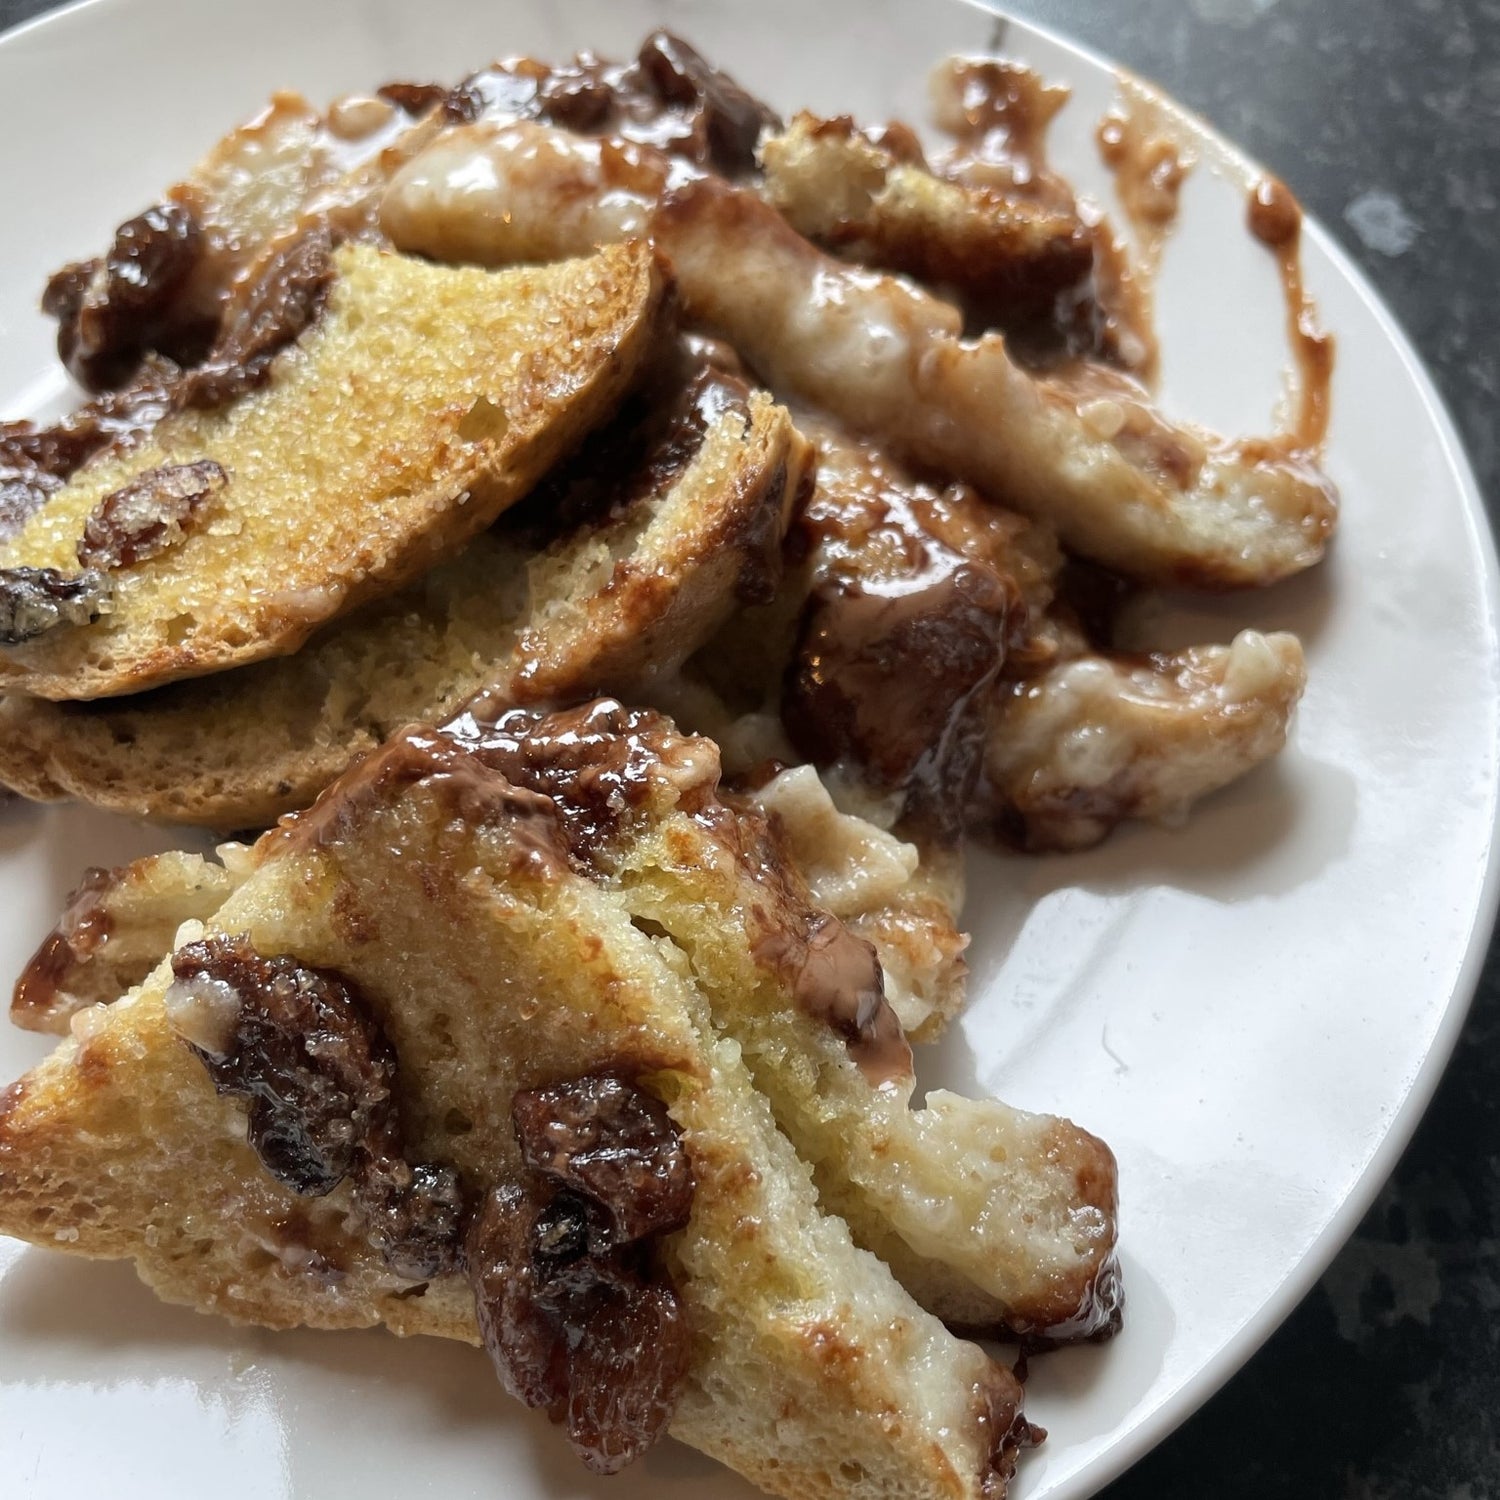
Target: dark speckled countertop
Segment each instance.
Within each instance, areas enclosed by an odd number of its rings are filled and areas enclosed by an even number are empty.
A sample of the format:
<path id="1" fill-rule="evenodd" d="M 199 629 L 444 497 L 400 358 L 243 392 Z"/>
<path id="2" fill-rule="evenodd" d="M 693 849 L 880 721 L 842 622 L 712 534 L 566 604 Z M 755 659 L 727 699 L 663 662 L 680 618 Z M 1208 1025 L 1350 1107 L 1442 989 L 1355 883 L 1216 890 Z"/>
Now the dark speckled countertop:
<path id="1" fill-rule="evenodd" d="M 1158 82 L 1279 173 L 1359 261 L 1414 338 L 1454 412 L 1492 511 L 1500 514 L 1500 0 L 1013 0 L 1013 10 L 1073 35 Z M 1475 1005 L 1452 1066 L 1415 1140 L 1357 1234 L 1313 1292 L 1259 1354 L 1206 1408 L 1107 1492 L 1111 1500 L 1215 1494 L 1225 1500 L 1489 1500 L 1500 1495 L 1500 948 L 1493 948 Z M 50 8 L 49 0 L 0 0 L 0 29 Z"/>

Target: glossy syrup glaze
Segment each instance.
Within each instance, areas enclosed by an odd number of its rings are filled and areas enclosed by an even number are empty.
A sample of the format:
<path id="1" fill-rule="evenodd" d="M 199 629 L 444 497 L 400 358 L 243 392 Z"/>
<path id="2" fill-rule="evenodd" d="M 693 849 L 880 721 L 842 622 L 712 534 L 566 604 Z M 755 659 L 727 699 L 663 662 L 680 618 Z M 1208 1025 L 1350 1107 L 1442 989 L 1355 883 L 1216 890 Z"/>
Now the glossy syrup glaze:
<path id="1" fill-rule="evenodd" d="M 1331 411 L 1331 384 L 1335 355 L 1334 340 L 1322 327 L 1317 307 L 1306 287 L 1301 257 L 1302 210 L 1285 183 L 1270 175 L 1259 178 L 1249 194 L 1246 220 L 1251 234 L 1275 256 L 1285 299 L 1288 339 L 1295 367 L 1295 401 L 1285 436 L 1292 452 L 1314 459 L 1320 454 L 1325 440 Z"/>

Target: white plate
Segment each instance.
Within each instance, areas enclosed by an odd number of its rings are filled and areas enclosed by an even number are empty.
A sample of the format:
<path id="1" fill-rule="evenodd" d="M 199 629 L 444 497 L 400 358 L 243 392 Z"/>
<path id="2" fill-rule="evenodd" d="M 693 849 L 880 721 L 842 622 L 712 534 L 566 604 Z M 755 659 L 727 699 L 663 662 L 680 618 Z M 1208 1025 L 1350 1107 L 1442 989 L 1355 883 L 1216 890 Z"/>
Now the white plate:
<path id="1" fill-rule="evenodd" d="M 1497 733 L 1496 567 L 1476 490 L 1449 424 L 1410 349 L 1349 263 L 1314 229 L 1307 274 L 1340 345 L 1329 466 L 1346 499 L 1335 555 L 1318 574 L 1268 593 L 1170 613 L 1163 633 L 1225 637 L 1237 622 L 1301 631 L 1313 674 L 1293 745 L 1279 763 L 1204 807 L 1185 833 L 1130 829 L 1096 853 L 1063 861 L 977 860 L 972 891 L 973 1007 L 926 1066 L 926 1082 L 992 1091 L 1022 1106 L 1070 1113 L 1111 1141 L 1121 1162 L 1128 1327 L 1115 1343 L 1034 1362 L 1030 1404 L 1052 1437 L 1023 1467 L 1024 1500 L 1087 1495 L 1157 1441 L 1236 1369 L 1312 1284 L 1396 1160 L 1455 1040 L 1493 916 Z M 62 258 L 89 253 L 223 131 L 282 85 L 320 98 L 394 77 L 451 79 L 501 52 L 627 51 L 652 24 L 672 24 L 779 106 L 923 119 L 927 65 L 993 40 L 994 18 L 962 4 L 907 0 L 508 0 L 258 0 L 253 8 L 184 0 L 96 0 L 0 43 L 0 412 L 47 408 L 64 393 L 35 296 Z M 508 1405 L 478 1352 L 371 1335 L 264 1335 L 158 1306 L 125 1267 L 77 1262 L 0 1243 L 0 1447 L 8 1495 L 258 1499 L 401 1495 L 727 1500 L 750 1491 L 697 1455 L 667 1443 L 624 1478 L 593 1482 L 543 1423 Z M 1200 168 L 1190 180 L 1160 292 L 1167 404 L 1233 432 L 1266 428 L 1282 385 L 1282 310 L 1270 260 L 1245 234 L 1241 186 Z M 164 845 L 162 834 L 79 810 L 26 810 L 0 821 L 0 971 L 15 971 L 81 868 Z M 1054 159 L 1077 183 L 1104 194 L 1091 129 L 1116 91 L 1109 68 L 1067 44 L 1015 23 L 1005 48 L 1075 91 L 1054 132 Z M 42 1054 L 36 1038 L 0 1033 L 0 1080 Z"/>

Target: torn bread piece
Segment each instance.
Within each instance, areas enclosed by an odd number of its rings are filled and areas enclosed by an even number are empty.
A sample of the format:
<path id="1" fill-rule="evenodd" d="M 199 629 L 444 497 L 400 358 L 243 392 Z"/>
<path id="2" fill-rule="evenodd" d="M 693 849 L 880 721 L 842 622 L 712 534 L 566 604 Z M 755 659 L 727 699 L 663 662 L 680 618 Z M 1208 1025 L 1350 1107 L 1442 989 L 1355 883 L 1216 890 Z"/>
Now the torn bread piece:
<path id="1" fill-rule="evenodd" d="M 507 519 L 405 591 L 331 626 L 293 655 L 161 689 L 150 696 L 77 706 L 11 696 L 0 703 L 0 779 L 31 795 L 40 773 L 55 791 L 119 811 L 224 829 L 262 826 L 310 801 L 354 760 L 407 722 L 444 719 L 482 690 L 498 703 L 578 698 L 602 691 L 624 692 L 673 668 L 712 633 L 741 599 L 762 597 L 780 578 L 780 545 L 794 502 L 811 475 L 812 452 L 784 409 L 729 375 L 703 370 L 666 393 L 655 391 L 645 414 L 636 399 Z"/>
<path id="2" fill-rule="evenodd" d="M 207 920 L 225 901 L 247 871 L 243 845 L 222 845 L 218 863 L 200 855 L 174 851 L 146 857 L 115 869 L 89 868 L 68 898 L 58 921 L 26 965 L 15 984 L 9 1018 L 23 1029 L 63 1035 L 75 1013 L 94 1004 L 111 1004 L 144 979 L 170 950 L 183 922 Z"/>
<path id="3" fill-rule="evenodd" d="M 634 143 L 600 142 L 526 121 L 457 127 L 422 150 L 396 175 L 384 197 L 379 223 L 397 247 L 443 260 L 496 265 L 566 256 L 600 243 L 647 233 L 671 261 L 689 320 L 731 343 L 774 390 L 818 404 L 859 431 L 873 433 L 904 457 L 963 477 L 997 500 L 1053 525 L 1069 549 L 1145 582 L 1218 588 L 1267 584 L 1317 563 L 1337 523 L 1336 491 L 1308 458 L 1264 440 L 1233 442 L 1158 414 L 1140 383 L 1087 361 L 1076 374 L 1041 382 L 1015 364 L 998 334 L 965 341 L 957 309 L 896 278 L 845 265 L 817 250 L 753 191 L 711 178 L 682 182 L 666 156 Z"/>
<path id="4" fill-rule="evenodd" d="M 830 250 L 865 264 L 908 274 L 924 283 L 954 290 L 964 299 L 1003 307 L 1013 318 L 1049 314 L 1057 297 L 1087 281 L 1093 266 L 1093 233 L 1075 211 L 987 186 L 947 180 L 930 171 L 915 137 L 909 131 L 861 131 L 849 116 L 824 119 L 803 111 L 761 145 L 765 196 L 800 234 Z"/>
<path id="5" fill-rule="evenodd" d="M 912 1056 L 872 947 L 816 906 L 763 815 L 719 791 L 719 759 L 711 741 L 683 735 L 658 714 L 604 701 L 545 718 L 534 710 L 514 709 L 490 724 L 465 715 L 446 730 L 514 782 L 566 809 L 576 852 L 609 879 L 636 922 L 672 941 L 702 989 L 716 1024 L 739 1045 L 749 1072 L 798 1152 L 812 1166 L 822 1199 L 842 1215 L 860 1244 L 905 1246 L 901 1276 L 917 1300 L 974 1327 L 1031 1338 L 1106 1337 L 1120 1325 L 1115 1161 L 1105 1144 L 1069 1121 L 939 1092 L 913 1110 Z"/>
<path id="6" fill-rule="evenodd" d="M 1236 780 L 1280 752 L 1307 680 L 1303 651 L 1295 635 L 1245 630 L 1230 643 L 1139 655 L 1093 652 L 1068 657 L 1041 674 L 1001 685 L 991 699 L 982 773 L 971 814 L 1006 842 L 1029 851 L 1077 850 L 1093 846 L 1125 818 L 1179 824 L 1198 800 Z"/>
<path id="7" fill-rule="evenodd" d="M 206 364 L 182 377 L 181 404 L 135 446 L 89 459 L 0 552 L 0 685 L 51 699 L 110 696 L 291 652 L 318 626 L 372 597 L 391 592 L 481 531 L 614 408 L 658 341 L 665 287 L 650 249 L 640 244 L 611 248 L 590 259 L 500 275 L 439 268 L 355 245 L 324 255 L 309 243 L 297 264 L 299 306 L 327 297 L 299 339 L 262 364 L 253 318 L 220 365 Z"/>
<path id="8" fill-rule="evenodd" d="M 127 999 L 75 1017 L 73 1038 L 0 1098 L 0 1231 L 90 1256 L 129 1258 L 162 1298 L 270 1327 L 386 1327 L 486 1343 L 508 1389 L 551 1410 L 592 1467 L 616 1469 L 665 1428 L 779 1496 L 998 1500 L 1030 1433 L 1014 1377 L 925 1313 L 819 1204 L 807 1172 L 750 1082 L 736 1044 L 715 1034 L 699 987 L 677 948 L 644 932 L 592 866 L 586 826 L 662 778 L 690 794 L 701 772 L 689 754 L 602 766 L 578 802 L 541 798 L 440 735 L 415 731 L 398 738 L 255 847 L 255 872 Z M 338 1044 L 309 1046 L 309 1026 Z"/>

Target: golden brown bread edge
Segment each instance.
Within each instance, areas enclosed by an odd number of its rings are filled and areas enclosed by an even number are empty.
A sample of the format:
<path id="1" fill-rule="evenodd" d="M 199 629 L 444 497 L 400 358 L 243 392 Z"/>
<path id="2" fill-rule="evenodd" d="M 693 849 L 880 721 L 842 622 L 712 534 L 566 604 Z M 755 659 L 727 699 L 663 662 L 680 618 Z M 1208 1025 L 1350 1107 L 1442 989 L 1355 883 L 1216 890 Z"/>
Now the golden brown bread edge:
<path id="1" fill-rule="evenodd" d="M 474 1187 L 507 1180 L 519 1167 L 507 1106 L 515 1089 L 605 1068 L 630 1072 L 669 1104 L 698 1180 L 691 1220 L 663 1252 L 694 1329 L 692 1361 L 672 1432 L 786 1497 L 997 1500 L 1027 1435 L 1014 1378 L 915 1306 L 875 1258 L 855 1248 L 843 1223 L 821 1211 L 807 1173 L 748 1080 L 733 1044 L 717 1036 L 692 975 L 635 925 L 617 897 L 542 846 L 536 806 L 476 757 L 409 735 L 349 775 L 311 810 L 257 845 L 255 870 L 208 928 L 349 976 L 368 999 L 399 1057 L 401 1106 L 412 1151 L 453 1164 Z M 270 1176 L 246 1141 L 243 1106 L 216 1095 L 204 1069 L 173 1031 L 163 1004 L 171 969 L 164 964 L 120 1004 L 79 1014 L 70 1040 L 4 1095 L 0 1107 L 0 1231 L 86 1255 L 129 1258 L 162 1297 L 265 1326 L 386 1327 L 476 1341 L 469 1290 L 454 1276 L 416 1286 L 396 1275 L 348 1225 L 348 1184 L 319 1199 L 300 1198 Z"/>
<path id="2" fill-rule="evenodd" d="M 413 579 L 484 529 L 618 404 L 658 345 L 666 308 L 666 278 L 650 247 L 638 242 L 557 267 L 523 269 L 498 278 L 482 271 L 440 268 L 354 244 L 337 250 L 326 309 L 301 339 L 274 358 L 267 385 L 215 410 L 173 410 L 136 446 L 95 456 L 49 499 L 0 551 L 0 569 L 37 568 L 78 575 L 80 537 L 123 487 L 199 464 L 217 465 L 222 478 L 160 551 L 104 567 L 108 610 L 91 624 L 61 625 L 0 650 L 0 686 L 56 700 L 114 696 L 295 651 L 316 627 Z"/>
<path id="3" fill-rule="evenodd" d="M 328 627 L 294 654 L 160 689 L 151 695 L 75 705 L 10 695 L 0 702 L 0 781 L 42 800 L 69 795 L 115 811 L 226 830 L 262 826 L 310 801 L 352 762 L 407 722 L 443 720 L 480 691 L 497 702 L 577 699 L 601 691 L 628 694 L 635 685 L 670 672 L 717 629 L 745 594 L 775 586 L 788 516 L 811 476 L 813 453 L 782 407 L 730 377 L 704 372 L 661 397 L 670 419 L 621 472 L 609 474 L 583 520 L 534 552 L 523 528 L 490 529 L 405 591 Z M 613 428 L 592 439 L 524 508 L 548 510 L 577 470 L 589 477 L 596 447 L 607 464 Z M 621 419 L 627 427 L 641 418 L 633 402 Z"/>

